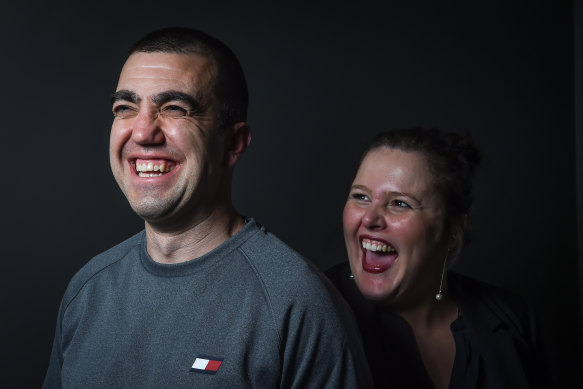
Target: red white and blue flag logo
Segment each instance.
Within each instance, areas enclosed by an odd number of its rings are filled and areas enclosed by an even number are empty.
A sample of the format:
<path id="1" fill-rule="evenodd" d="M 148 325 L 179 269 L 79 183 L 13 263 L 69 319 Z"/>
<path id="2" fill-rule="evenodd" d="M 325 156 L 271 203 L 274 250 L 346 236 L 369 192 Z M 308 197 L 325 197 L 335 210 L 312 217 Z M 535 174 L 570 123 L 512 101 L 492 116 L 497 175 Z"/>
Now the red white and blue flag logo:
<path id="1" fill-rule="evenodd" d="M 204 355 L 200 355 L 196 357 L 196 358 L 191 368 L 191 371 L 200 373 L 209 374 L 216 374 L 224 359 L 220 357 L 215 357 Z"/>

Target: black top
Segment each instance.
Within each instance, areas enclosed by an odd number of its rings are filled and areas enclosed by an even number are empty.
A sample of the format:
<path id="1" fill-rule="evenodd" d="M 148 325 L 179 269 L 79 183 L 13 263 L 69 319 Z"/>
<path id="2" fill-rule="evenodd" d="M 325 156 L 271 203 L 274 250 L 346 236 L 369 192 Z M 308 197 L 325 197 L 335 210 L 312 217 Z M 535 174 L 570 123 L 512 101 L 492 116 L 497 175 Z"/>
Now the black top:
<path id="1" fill-rule="evenodd" d="M 449 387 L 453 389 L 464 388 L 518 388 L 547 387 L 548 379 L 539 347 L 531 312 L 522 299 L 508 293 L 455 273 L 448 272 L 449 292 L 458 304 L 459 316 L 450 326 L 456 344 L 456 354 Z M 402 318 L 363 296 L 350 276 L 349 263 L 343 263 L 329 270 L 325 273 L 341 292 L 352 308 L 359 324 L 365 349 L 377 388 L 413 388 L 417 389 L 434 388 L 423 363 L 408 323 Z"/>
<path id="2" fill-rule="evenodd" d="M 399 316 L 380 308 L 379 305 L 373 304 L 373 316 L 368 320 L 360 320 L 363 340 L 371 368 L 374 373 L 375 383 L 378 388 L 433 388 L 433 385 L 422 361 L 411 330 L 407 322 Z M 478 372 L 477 358 L 472 352 L 471 335 L 461 314 L 450 326 L 456 344 L 456 353 L 450 383 L 450 388 L 475 388 Z M 388 353 L 384 350 L 393 350 L 397 352 Z M 357 314 L 358 319 L 363 315 Z"/>

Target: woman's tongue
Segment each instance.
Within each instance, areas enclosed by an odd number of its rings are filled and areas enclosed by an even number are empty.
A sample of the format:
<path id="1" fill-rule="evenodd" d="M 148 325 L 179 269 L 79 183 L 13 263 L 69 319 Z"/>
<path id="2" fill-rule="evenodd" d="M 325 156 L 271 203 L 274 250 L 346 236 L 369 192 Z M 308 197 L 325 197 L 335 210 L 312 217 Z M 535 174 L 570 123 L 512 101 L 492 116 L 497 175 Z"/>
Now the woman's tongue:
<path id="1" fill-rule="evenodd" d="M 389 269 L 393 264 L 396 260 L 398 255 L 396 251 L 389 252 L 377 251 L 368 250 L 363 248 L 362 265 L 364 270 L 368 272 L 375 273 L 380 273 L 385 271 Z"/>

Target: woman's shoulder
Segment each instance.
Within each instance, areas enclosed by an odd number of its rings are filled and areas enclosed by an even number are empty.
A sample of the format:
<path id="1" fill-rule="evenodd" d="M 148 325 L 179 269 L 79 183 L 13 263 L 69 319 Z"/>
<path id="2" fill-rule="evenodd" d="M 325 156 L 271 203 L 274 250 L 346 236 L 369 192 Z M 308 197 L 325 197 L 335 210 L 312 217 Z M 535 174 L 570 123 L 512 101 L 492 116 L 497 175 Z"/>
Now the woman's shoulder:
<path id="1" fill-rule="evenodd" d="M 536 320 L 534 312 L 530 304 L 523 296 L 500 287 L 451 271 L 448 275 L 448 284 L 457 302 L 461 312 L 468 320 L 481 323 L 480 326 L 489 325 L 491 331 L 501 326 L 507 330 L 516 338 L 520 338 L 529 343 L 536 341 Z"/>
<path id="2" fill-rule="evenodd" d="M 532 307 L 526 299 L 518 294 L 482 281 L 456 273 L 450 272 L 448 276 L 448 285 L 458 304 L 462 317 L 472 330 L 474 338 L 489 366 L 488 370 L 491 377 L 499 377 L 501 383 L 513 382 L 512 387 L 548 387 L 549 378 L 538 326 L 538 320 Z M 499 366 L 507 366 L 500 371 Z M 520 377 L 525 378 L 522 382 Z M 500 361 L 492 364 L 493 361 Z"/>
<path id="3" fill-rule="evenodd" d="M 473 302 L 478 302 L 474 300 L 482 300 L 485 302 L 497 305 L 515 311 L 529 310 L 530 308 L 525 298 L 516 293 L 510 291 L 501 287 L 458 273 L 449 271 L 448 276 L 448 285 L 456 297 L 457 300 Z"/>

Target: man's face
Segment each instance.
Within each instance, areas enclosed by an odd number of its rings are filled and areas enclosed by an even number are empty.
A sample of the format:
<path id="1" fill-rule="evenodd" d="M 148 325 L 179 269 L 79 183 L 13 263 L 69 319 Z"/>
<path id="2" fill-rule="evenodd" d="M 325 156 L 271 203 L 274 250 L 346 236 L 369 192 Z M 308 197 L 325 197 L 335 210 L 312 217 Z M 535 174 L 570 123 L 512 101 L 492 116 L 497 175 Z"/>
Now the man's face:
<path id="1" fill-rule="evenodd" d="M 218 103 L 212 91 L 216 68 L 211 60 L 203 56 L 163 53 L 135 53 L 130 56 L 122 69 L 112 107 L 114 115 L 110 139 L 110 162 L 114 176 L 134 211 L 149 223 L 166 225 L 174 223 L 197 222 L 207 217 L 228 190 L 223 187 L 228 173 L 224 158 L 224 140 L 217 128 Z"/>

